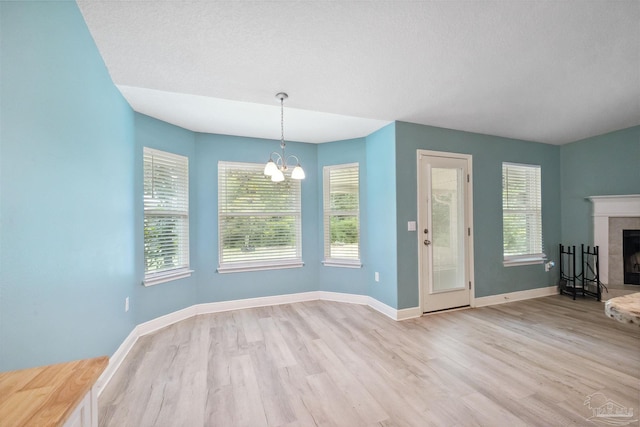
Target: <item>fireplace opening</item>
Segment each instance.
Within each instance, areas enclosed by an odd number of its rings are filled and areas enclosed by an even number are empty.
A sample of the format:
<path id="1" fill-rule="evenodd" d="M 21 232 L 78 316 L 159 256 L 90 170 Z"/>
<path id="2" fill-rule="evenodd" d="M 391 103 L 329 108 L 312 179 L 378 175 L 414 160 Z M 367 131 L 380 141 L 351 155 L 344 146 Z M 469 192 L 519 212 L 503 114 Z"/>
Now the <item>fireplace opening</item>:
<path id="1" fill-rule="evenodd" d="M 623 230 L 623 252 L 624 274 L 624 283 L 627 284 L 640 285 L 640 230 Z"/>

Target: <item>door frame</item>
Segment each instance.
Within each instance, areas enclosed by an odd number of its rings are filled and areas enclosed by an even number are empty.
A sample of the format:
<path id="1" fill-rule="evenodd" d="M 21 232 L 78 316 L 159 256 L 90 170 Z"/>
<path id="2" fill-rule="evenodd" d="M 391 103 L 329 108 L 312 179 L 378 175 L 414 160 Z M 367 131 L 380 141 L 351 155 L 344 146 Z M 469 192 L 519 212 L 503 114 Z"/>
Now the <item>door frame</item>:
<path id="1" fill-rule="evenodd" d="M 424 269 L 427 267 L 423 265 L 422 259 L 424 248 L 422 244 L 422 236 L 419 231 L 425 227 L 421 222 L 421 208 L 420 204 L 422 191 L 424 185 L 420 181 L 420 156 L 440 157 L 460 159 L 467 161 L 467 171 L 469 179 L 465 198 L 466 210 L 466 221 L 470 230 L 468 237 L 467 259 L 468 265 L 468 279 L 471 283 L 469 291 L 470 303 L 470 307 L 475 307 L 475 288 L 474 265 L 474 238 L 475 230 L 473 226 L 473 171 L 472 164 L 473 156 L 469 154 L 446 152 L 418 149 L 416 155 L 416 163 L 417 167 L 416 171 L 417 189 L 417 211 L 418 223 L 416 237 L 416 243 L 418 247 L 418 259 L 419 275 L 418 279 L 419 291 L 419 306 L 422 314 L 424 313 L 423 294 L 423 290 L 426 285 L 423 278 Z"/>

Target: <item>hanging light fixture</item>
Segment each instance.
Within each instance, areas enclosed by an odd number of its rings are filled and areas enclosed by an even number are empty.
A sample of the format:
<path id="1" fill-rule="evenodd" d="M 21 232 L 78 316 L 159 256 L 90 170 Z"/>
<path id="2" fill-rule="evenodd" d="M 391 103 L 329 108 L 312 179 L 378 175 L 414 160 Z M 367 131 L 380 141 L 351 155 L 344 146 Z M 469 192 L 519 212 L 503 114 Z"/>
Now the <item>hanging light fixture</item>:
<path id="1" fill-rule="evenodd" d="M 305 174 L 301 166 L 297 157 L 293 155 L 285 156 L 285 149 L 286 145 L 284 139 L 284 119 L 283 108 L 284 101 L 289 96 L 285 93 L 281 92 L 275 95 L 280 100 L 281 108 L 281 141 L 280 146 L 283 154 L 274 151 L 270 155 L 269 160 L 265 166 L 264 171 L 264 175 L 271 177 L 272 182 L 280 182 L 285 180 L 284 174 L 289 168 L 287 161 L 294 158 L 296 166 L 293 169 L 290 178 L 300 180 L 305 178 Z"/>

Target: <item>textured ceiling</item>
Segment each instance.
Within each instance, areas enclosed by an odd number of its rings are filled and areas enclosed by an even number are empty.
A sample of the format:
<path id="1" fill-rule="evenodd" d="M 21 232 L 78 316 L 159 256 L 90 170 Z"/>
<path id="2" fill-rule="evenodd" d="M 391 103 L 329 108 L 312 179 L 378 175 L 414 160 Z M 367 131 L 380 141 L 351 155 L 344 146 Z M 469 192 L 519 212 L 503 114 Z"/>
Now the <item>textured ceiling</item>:
<path id="1" fill-rule="evenodd" d="M 115 83 L 136 111 L 197 131 L 279 139 L 280 132 L 278 91 L 287 91 L 291 97 L 285 103 L 285 135 L 288 140 L 319 142 L 363 136 L 395 120 L 555 144 L 561 144 L 640 124 L 640 1 L 424 1 L 372 1 L 368 2 L 286 1 L 264 2 L 230 1 L 166 1 L 77 1 Z"/>

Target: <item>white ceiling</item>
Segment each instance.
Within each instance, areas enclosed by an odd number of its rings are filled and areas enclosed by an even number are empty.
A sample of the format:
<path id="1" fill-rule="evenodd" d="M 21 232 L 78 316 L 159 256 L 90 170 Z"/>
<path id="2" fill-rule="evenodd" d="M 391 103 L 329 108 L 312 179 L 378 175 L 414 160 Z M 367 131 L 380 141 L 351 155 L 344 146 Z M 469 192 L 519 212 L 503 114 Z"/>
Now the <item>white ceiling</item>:
<path id="1" fill-rule="evenodd" d="M 280 127 L 278 91 L 288 92 L 289 98 L 285 103 L 285 136 L 288 141 L 321 142 L 364 136 L 395 120 L 554 144 L 561 144 L 640 124 L 640 0 L 509 1 L 203 1 L 77 1 L 115 84 L 136 111 L 195 131 L 279 139 Z"/>

